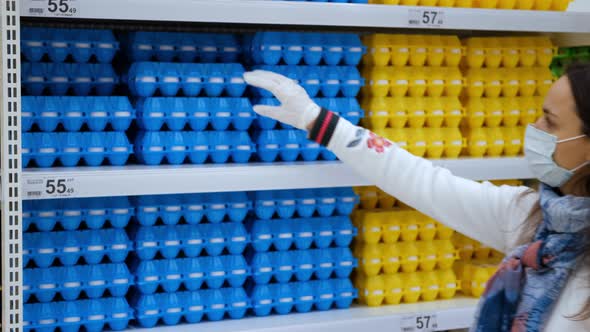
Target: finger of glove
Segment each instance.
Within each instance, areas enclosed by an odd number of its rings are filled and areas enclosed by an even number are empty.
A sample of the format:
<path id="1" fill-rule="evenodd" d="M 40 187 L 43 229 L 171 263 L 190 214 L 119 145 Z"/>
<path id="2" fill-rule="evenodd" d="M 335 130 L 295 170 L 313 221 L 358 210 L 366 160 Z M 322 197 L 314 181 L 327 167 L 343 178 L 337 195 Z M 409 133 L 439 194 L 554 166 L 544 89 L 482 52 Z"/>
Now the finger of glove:
<path id="1" fill-rule="evenodd" d="M 253 105 L 253 110 L 258 114 L 262 116 L 268 117 L 274 119 L 278 119 L 281 115 L 281 114 L 285 112 L 280 106 L 259 105 L 255 105 L 254 107 Z"/>
<path id="2" fill-rule="evenodd" d="M 277 73 L 269 71 L 260 70 L 256 70 L 252 72 L 252 76 L 261 78 L 267 81 L 271 81 L 275 83 L 275 85 L 272 90 L 268 88 L 265 88 L 270 91 L 274 94 L 277 99 L 281 100 L 288 97 L 293 94 L 293 90 L 294 92 L 298 86 L 293 80 L 287 77 Z"/>
<path id="3" fill-rule="evenodd" d="M 244 74 L 244 79 L 248 84 L 258 88 L 261 88 L 267 90 L 276 95 L 279 88 L 280 84 L 273 79 L 267 75 L 262 74 L 255 72 L 249 72 Z"/>
<path id="4" fill-rule="evenodd" d="M 279 74 L 275 72 L 263 70 L 254 70 L 253 73 L 267 78 L 267 79 L 272 80 L 278 84 L 278 85 L 283 84 L 286 82 L 292 81 L 291 79 L 283 75 Z"/>

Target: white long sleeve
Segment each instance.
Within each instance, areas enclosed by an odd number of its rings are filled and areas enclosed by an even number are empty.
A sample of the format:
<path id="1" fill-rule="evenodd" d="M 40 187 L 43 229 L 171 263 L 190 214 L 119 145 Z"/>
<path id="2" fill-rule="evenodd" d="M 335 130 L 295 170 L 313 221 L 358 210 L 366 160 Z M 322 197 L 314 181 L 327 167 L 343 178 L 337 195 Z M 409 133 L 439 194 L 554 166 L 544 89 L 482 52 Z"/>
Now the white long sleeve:
<path id="1" fill-rule="evenodd" d="M 498 187 L 488 182 L 481 183 L 454 176 L 449 170 L 435 166 L 428 160 L 414 156 L 393 144 L 380 152 L 368 144 L 374 142 L 369 131 L 353 125 L 340 117 L 326 147 L 332 151 L 345 163 L 352 167 L 359 174 L 374 183 L 384 191 L 408 205 L 448 226 L 493 248 L 505 252 L 515 246 L 521 230 L 521 226 L 538 198 L 537 194 L 523 195 L 530 188 L 524 187 L 502 186 Z"/>

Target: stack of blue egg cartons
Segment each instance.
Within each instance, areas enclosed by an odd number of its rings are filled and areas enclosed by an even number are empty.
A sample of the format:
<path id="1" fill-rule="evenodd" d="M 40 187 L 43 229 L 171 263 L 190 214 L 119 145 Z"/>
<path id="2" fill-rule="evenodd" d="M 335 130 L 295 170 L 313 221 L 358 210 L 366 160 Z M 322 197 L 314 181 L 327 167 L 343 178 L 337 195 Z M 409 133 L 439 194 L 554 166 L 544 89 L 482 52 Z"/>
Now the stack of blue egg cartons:
<path id="1" fill-rule="evenodd" d="M 301 84 L 318 105 L 328 109 L 357 124 L 364 114 L 356 98 L 364 82 L 356 66 L 358 65 L 366 49 L 362 44 L 358 35 L 352 34 L 304 33 L 270 32 L 261 32 L 247 38 L 245 43 L 248 50 L 248 60 L 254 64 L 253 68 L 277 72 L 295 80 Z M 270 162 L 277 160 L 286 161 L 302 160 L 307 161 L 337 159 L 334 154 L 314 142 L 307 140 L 305 133 L 268 118 L 258 117 L 254 124 L 259 130 L 255 136 L 258 157 L 261 161 Z M 268 90 L 255 89 L 253 103 L 278 106 L 278 102 Z"/>
<path id="2" fill-rule="evenodd" d="M 349 277 L 357 263 L 349 248 L 356 231 L 348 217 L 358 200 L 351 188 L 333 189 L 287 190 L 255 192 L 251 194 L 256 219 L 250 222 L 251 249 L 247 256 L 252 273 L 252 282 L 248 289 L 254 315 L 265 316 L 272 313 L 285 314 L 293 312 L 307 312 L 313 310 L 327 310 L 333 308 L 348 308 L 357 295 Z"/>
<path id="3" fill-rule="evenodd" d="M 139 162 L 150 165 L 191 163 L 200 164 L 208 162 L 217 163 L 247 163 L 255 150 L 248 132 L 255 116 L 249 100 L 243 97 L 246 87 L 243 77 L 244 67 L 237 62 L 241 55 L 241 49 L 236 36 L 224 34 L 149 32 L 134 32 L 124 35 L 125 52 L 132 63 L 129 68 L 126 79 L 131 94 L 137 97 L 136 106 L 138 113 L 137 121 L 141 131 L 135 139 L 135 152 Z"/>
<path id="4" fill-rule="evenodd" d="M 203 320 L 216 321 L 225 317 L 238 318 L 244 317 L 250 307 L 250 301 L 243 287 L 251 273 L 243 254 L 249 242 L 249 236 L 243 223 L 251 209 L 251 204 L 246 193 L 218 193 L 214 194 L 166 195 L 134 197 L 134 203 L 136 210 L 136 224 L 131 228 L 130 233 L 135 246 L 135 250 L 131 265 L 131 270 L 135 278 L 135 289 L 130 299 L 135 312 L 137 324 L 142 327 L 151 327 L 157 324 L 174 325 L 182 321 L 193 323 Z"/>
<path id="5" fill-rule="evenodd" d="M 26 61 L 22 66 L 22 78 L 23 90 L 26 95 L 22 97 L 22 128 L 26 133 L 22 137 L 23 166 L 51 167 L 55 165 L 70 167 L 80 165 L 99 166 L 105 163 L 112 165 L 124 165 L 132 152 L 132 148 L 125 133 L 135 117 L 135 113 L 127 97 L 111 97 L 119 78 L 110 64 L 120 46 L 110 30 L 51 29 L 45 28 L 22 28 L 22 53 Z"/>
<path id="6" fill-rule="evenodd" d="M 23 321 L 25 330 L 48 331 L 57 330 L 75 332 L 83 328 L 87 331 L 99 332 L 106 328 L 113 330 L 121 330 L 126 328 L 133 317 L 133 312 L 127 302 L 126 295 L 134 280 L 124 261 L 133 248 L 125 229 L 135 211 L 126 197 L 105 198 L 23 201 L 23 256 L 24 276 L 23 281 L 24 317 Z"/>

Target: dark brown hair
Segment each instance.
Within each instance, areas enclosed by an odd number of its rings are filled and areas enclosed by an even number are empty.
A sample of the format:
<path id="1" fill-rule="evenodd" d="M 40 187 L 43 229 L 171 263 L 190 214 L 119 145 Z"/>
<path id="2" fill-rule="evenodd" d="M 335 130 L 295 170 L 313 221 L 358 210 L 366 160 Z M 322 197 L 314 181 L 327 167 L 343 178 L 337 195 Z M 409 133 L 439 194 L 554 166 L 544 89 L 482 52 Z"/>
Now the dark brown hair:
<path id="1" fill-rule="evenodd" d="M 569 66 L 566 70 L 565 75 L 569 80 L 570 86 L 575 102 L 577 114 L 582 122 L 582 132 L 586 135 L 590 137 L 590 63 L 577 63 Z M 536 203 L 530 212 L 528 217 L 523 225 L 520 240 L 520 244 L 530 243 L 543 217 L 539 203 Z M 579 313 L 567 318 L 579 321 L 585 320 L 590 318 L 590 298 L 588 298 L 584 306 Z M 584 254 L 578 263 L 580 267 L 584 265 L 590 266 L 590 240 L 588 240 L 583 250 Z M 590 196 L 590 175 L 582 180 L 584 183 L 586 195 Z M 585 230 L 587 240 L 590 238 L 590 228 Z M 532 190 L 523 195 L 534 193 Z"/>

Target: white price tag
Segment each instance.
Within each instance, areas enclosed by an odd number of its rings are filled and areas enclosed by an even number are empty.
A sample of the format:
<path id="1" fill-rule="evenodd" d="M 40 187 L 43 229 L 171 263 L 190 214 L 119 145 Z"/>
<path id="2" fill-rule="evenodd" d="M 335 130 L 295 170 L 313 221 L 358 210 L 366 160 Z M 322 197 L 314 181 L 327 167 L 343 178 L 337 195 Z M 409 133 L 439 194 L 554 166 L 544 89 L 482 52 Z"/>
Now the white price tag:
<path id="1" fill-rule="evenodd" d="M 44 177 L 29 179 L 26 180 L 25 187 L 25 199 L 57 198 L 63 197 L 61 198 L 71 197 L 75 195 L 77 191 L 75 178 L 59 177 L 50 176 L 52 177 Z"/>
<path id="2" fill-rule="evenodd" d="M 401 323 L 401 332 L 428 332 L 437 330 L 438 327 L 436 314 L 432 313 L 430 314 L 419 314 L 408 316 L 403 317 Z"/>
<path id="3" fill-rule="evenodd" d="M 409 16 L 408 25 L 411 27 L 442 27 L 445 22 L 445 14 L 443 10 L 421 9 L 409 9 Z"/>
<path id="4" fill-rule="evenodd" d="M 21 13 L 26 16 L 51 17 L 77 17 L 80 13 L 80 0 L 25 0 L 22 6 L 23 6 Z"/>

